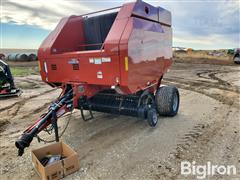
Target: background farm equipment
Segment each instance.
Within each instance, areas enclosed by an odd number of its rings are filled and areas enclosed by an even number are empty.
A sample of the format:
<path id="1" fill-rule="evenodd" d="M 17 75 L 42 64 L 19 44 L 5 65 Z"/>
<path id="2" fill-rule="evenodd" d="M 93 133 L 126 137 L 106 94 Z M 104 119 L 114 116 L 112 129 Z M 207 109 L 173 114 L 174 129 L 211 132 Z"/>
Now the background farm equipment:
<path id="1" fill-rule="evenodd" d="M 234 54 L 233 59 L 234 63 L 239 64 L 240 64 L 240 48 L 236 48 L 234 51 Z"/>
<path id="2" fill-rule="evenodd" d="M 7 97 L 18 96 L 23 92 L 20 89 L 15 87 L 15 85 L 13 77 L 9 67 L 3 60 L 0 60 L 0 98 Z"/>
<path id="3" fill-rule="evenodd" d="M 56 142 L 59 140 L 57 120 L 62 115 L 75 109 L 80 109 L 82 117 L 85 121 L 93 118 L 93 111 L 132 116 L 147 120 L 150 126 L 154 127 L 158 121 L 158 114 L 166 116 L 173 116 L 177 114 L 179 106 L 179 94 L 177 88 L 170 86 L 162 86 L 161 81 L 164 75 L 172 63 L 172 39 L 171 16 L 170 12 L 160 7 L 154 7 L 142 1 L 128 3 L 119 7 L 78 16 L 72 16 L 62 19 L 56 28 L 44 41 L 38 51 L 38 56 L 42 80 L 51 86 L 62 88 L 62 94 L 50 107 L 47 113 L 42 116 L 34 125 L 25 130 L 21 138 L 15 142 L 19 152 L 19 156 L 23 154 L 24 148 L 29 146 L 33 138 L 41 131 L 51 124 L 55 131 Z M 84 114 L 84 110 L 90 111 L 88 117 Z"/>

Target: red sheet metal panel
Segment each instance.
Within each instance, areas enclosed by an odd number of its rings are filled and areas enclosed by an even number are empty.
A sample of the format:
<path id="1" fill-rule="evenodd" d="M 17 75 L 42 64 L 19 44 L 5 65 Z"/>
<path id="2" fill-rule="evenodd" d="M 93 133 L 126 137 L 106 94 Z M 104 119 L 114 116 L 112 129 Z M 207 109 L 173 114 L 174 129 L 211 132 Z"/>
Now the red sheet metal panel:
<path id="1" fill-rule="evenodd" d="M 171 18 L 171 14 L 170 11 L 167 10 L 160 7 L 158 7 L 158 21 L 163 24 L 165 24 L 171 26 L 172 24 Z"/>
<path id="2" fill-rule="evenodd" d="M 43 80 L 47 82 L 61 82 L 65 83 L 78 82 L 85 82 L 89 84 L 106 85 L 116 85 L 119 78 L 120 80 L 119 65 L 119 56 L 111 54 L 111 55 L 105 53 L 105 55 L 101 52 L 94 52 L 96 53 L 86 54 L 70 53 L 63 57 L 59 55 L 50 58 L 43 61 L 42 76 Z"/>
<path id="3" fill-rule="evenodd" d="M 158 21 L 158 9 L 155 7 L 149 4 L 142 1 L 137 1 L 135 4 L 135 5 L 132 12 L 133 15 L 141 17 L 147 19 L 154 21 Z"/>
<path id="4" fill-rule="evenodd" d="M 133 18 L 133 29 L 128 42 L 128 55 L 129 59 L 128 82 L 128 86 L 131 91 L 136 91 L 141 88 L 143 88 L 152 83 L 157 82 L 159 78 L 164 74 L 169 66 L 172 62 L 172 49 L 171 51 L 172 43 L 172 32 L 170 27 L 163 26 L 158 23 L 153 22 L 137 18 Z"/>

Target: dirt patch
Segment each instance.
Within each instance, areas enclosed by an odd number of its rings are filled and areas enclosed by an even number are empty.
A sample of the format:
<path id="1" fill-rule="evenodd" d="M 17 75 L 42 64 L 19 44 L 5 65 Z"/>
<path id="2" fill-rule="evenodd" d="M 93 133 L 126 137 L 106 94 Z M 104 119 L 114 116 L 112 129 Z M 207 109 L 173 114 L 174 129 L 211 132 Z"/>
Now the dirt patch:
<path id="1" fill-rule="evenodd" d="M 177 145 L 177 147 L 174 152 L 171 152 L 168 158 L 165 162 L 161 162 L 158 167 L 158 168 L 154 170 L 158 173 L 155 174 L 156 179 L 163 177 L 167 179 L 193 179 L 195 176 L 190 176 L 187 178 L 180 174 L 180 165 L 182 160 L 191 162 L 196 161 L 199 163 L 206 164 L 207 161 L 211 161 L 215 163 L 224 164 L 228 165 L 231 161 L 231 164 L 236 166 L 239 170 L 239 161 L 240 159 L 236 159 L 240 155 L 235 149 L 240 147 L 239 145 L 235 146 L 230 143 L 226 143 L 221 149 L 216 150 L 222 140 L 221 140 L 226 133 L 226 128 L 228 133 L 228 137 L 223 139 L 228 141 L 231 140 L 235 142 L 239 142 L 240 138 L 239 133 L 240 133 L 239 128 L 230 127 L 238 122 L 231 123 L 231 117 L 237 114 L 230 111 L 225 115 L 224 119 L 219 119 L 218 123 L 208 124 L 207 125 L 201 124 L 196 125 L 190 132 L 183 137 L 183 143 Z M 221 176 L 218 174 L 216 174 L 209 179 L 230 178 L 229 176 Z M 239 174 L 235 175 L 232 175 L 231 178 L 238 178 Z M 211 152 L 216 151 L 211 155 L 214 157 L 209 157 L 210 152 Z M 230 159 L 235 158 L 235 160 Z M 217 158 L 215 157 L 220 156 Z"/>
<path id="2" fill-rule="evenodd" d="M 33 82 L 34 81 L 25 80 L 23 81 L 22 81 L 18 84 L 18 88 L 25 89 L 31 89 L 40 88 L 40 87 L 39 83 Z"/>
<path id="3" fill-rule="evenodd" d="M 181 50 L 183 51 L 174 51 L 173 54 L 174 60 L 179 63 L 185 63 L 204 64 L 223 65 L 235 65 L 233 61 L 233 55 L 229 54 L 227 54 L 227 50 L 199 50 L 187 51 Z"/>
<path id="4" fill-rule="evenodd" d="M 206 58 L 199 58 L 183 57 L 174 57 L 174 60 L 178 63 L 186 63 L 201 64 L 206 64 L 221 65 L 231 65 L 236 66 L 236 65 L 233 61 L 232 59 L 225 60 L 213 59 L 210 60 Z"/>
<path id="5" fill-rule="evenodd" d="M 167 74 L 163 80 L 165 82 L 182 88 L 200 93 L 208 96 L 226 104 L 231 105 L 238 108 L 240 103 L 239 98 L 240 89 L 239 86 L 230 82 L 220 78 L 218 74 L 221 74 L 221 76 L 228 77 L 230 74 L 232 77 L 232 79 L 239 75 L 239 69 L 240 67 L 236 66 L 232 67 L 233 66 L 229 66 L 209 65 L 207 64 L 199 66 L 198 64 L 186 64 L 176 63 L 173 67 L 173 69 L 176 69 L 176 72 Z M 178 72 L 182 73 L 184 70 L 184 68 L 188 70 L 179 77 Z"/>
<path id="6" fill-rule="evenodd" d="M 10 124 L 11 123 L 7 120 L 3 120 L 5 121 L 0 121 L 0 132 L 4 131 L 6 125 Z"/>

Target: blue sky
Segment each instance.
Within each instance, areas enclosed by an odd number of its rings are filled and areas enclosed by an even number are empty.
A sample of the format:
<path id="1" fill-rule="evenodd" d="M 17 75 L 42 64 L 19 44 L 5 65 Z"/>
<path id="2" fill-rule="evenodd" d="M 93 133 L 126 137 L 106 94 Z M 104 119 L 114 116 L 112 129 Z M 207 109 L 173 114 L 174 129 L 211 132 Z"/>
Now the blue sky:
<path id="1" fill-rule="evenodd" d="M 239 47 L 240 35 L 240 0 L 184 0 L 164 0 L 160 1 L 152 0 L 144 0 L 147 2 L 156 6 L 160 6 L 169 10 L 172 12 L 173 26 L 173 46 L 190 47 L 197 49 L 214 49 Z M 111 0 L 48 0 L 1 0 L 1 39 L 0 48 L 21 48 L 34 49 L 38 48 L 42 41 L 57 24 L 62 17 L 73 15 L 78 15 L 103 9 L 121 5 L 127 1 L 121 0 L 117 1 Z"/>

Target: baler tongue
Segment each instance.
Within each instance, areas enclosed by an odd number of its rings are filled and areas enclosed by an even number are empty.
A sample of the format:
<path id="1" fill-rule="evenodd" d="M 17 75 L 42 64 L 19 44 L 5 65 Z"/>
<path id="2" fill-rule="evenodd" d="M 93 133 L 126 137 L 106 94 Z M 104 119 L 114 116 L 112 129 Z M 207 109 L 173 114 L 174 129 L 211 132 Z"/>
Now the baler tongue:
<path id="1" fill-rule="evenodd" d="M 72 103 L 73 93 L 72 89 L 70 89 L 50 106 L 48 112 L 40 118 L 40 119 L 36 121 L 36 123 L 24 131 L 24 132 L 20 139 L 18 139 L 15 143 L 15 145 L 18 149 L 18 156 L 22 156 L 24 152 L 24 149 L 29 146 L 33 139 L 33 137 L 36 137 L 39 132 L 43 130 L 49 125 L 51 124 L 53 126 L 55 133 L 55 137 L 56 141 L 59 141 L 58 130 L 57 123 L 57 119 L 63 115 L 64 114 L 72 110 Z"/>

